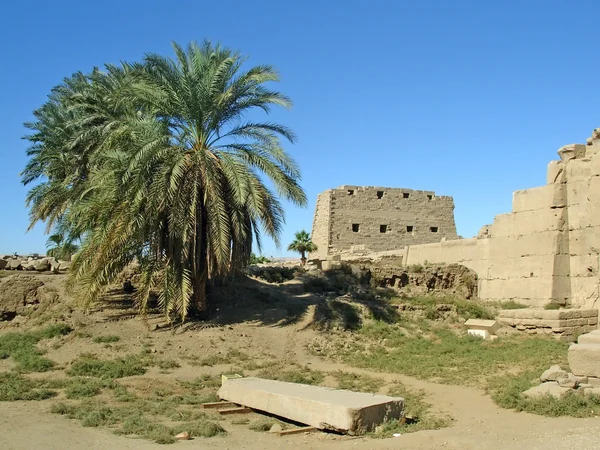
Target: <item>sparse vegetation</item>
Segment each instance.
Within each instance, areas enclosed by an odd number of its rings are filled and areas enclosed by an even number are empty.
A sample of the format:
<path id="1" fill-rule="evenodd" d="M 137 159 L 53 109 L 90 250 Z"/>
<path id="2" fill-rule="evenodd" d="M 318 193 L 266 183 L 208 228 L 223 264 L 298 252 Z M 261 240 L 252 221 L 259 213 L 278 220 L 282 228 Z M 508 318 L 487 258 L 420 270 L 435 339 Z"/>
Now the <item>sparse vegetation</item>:
<path id="1" fill-rule="evenodd" d="M 93 339 L 93 342 L 98 343 L 114 343 L 120 341 L 120 337 L 116 335 L 106 335 L 104 336 L 98 336 Z"/>
<path id="2" fill-rule="evenodd" d="M 283 381 L 304 384 L 317 385 L 323 382 L 324 378 L 324 373 L 320 371 L 310 369 L 309 367 L 303 367 L 290 363 L 288 364 L 282 364 L 271 366 L 267 369 L 262 370 L 258 375 L 259 377 L 263 378 Z"/>
<path id="3" fill-rule="evenodd" d="M 26 378 L 22 375 L 17 373 L 0 373 L 0 401 L 36 400 L 42 400 L 50 398 L 56 395 L 55 391 L 45 388 L 43 382 L 33 380 Z"/>
<path id="4" fill-rule="evenodd" d="M 505 408 L 553 417 L 567 416 L 576 417 L 597 417 L 600 410 L 600 396 L 594 395 L 580 395 L 574 392 L 568 394 L 564 397 L 559 399 L 548 396 L 535 399 L 522 396 L 522 392 L 532 387 L 532 381 L 548 366 L 538 365 L 535 370 L 529 370 L 516 375 L 506 375 L 493 378 L 488 385 L 488 391 L 496 403 Z"/>
<path id="5" fill-rule="evenodd" d="M 352 372 L 337 371 L 330 374 L 337 380 L 339 389 L 350 390 L 360 392 L 377 393 L 385 383 L 383 379 L 374 377 L 368 375 L 351 373 Z"/>
<path id="6" fill-rule="evenodd" d="M 528 308 L 528 306 L 517 302 L 513 300 L 507 300 L 509 301 L 499 302 L 497 306 L 501 309 L 523 309 Z"/>
<path id="7" fill-rule="evenodd" d="M 68 374 L 74 376 L 89 376 L 108 379 L 112 379 L 135 375 L 140 375 L 145 373 L 148 365 L 149 364 L 140 357 L 135 355 L 131 355 L 124 357 L 111 360 L 100 360 L 95 355 L 82 355 L 72 363 L 70 368 L 67 371 Z"/>
<path id="8" fill-rule="evenodd" d="M 425 392 L 421 390 L 416 390 L 408 389 L 401 383 L 397 382 L 388 390 L 388 395 L 402 397 L 405 401 L 405 419 L 400 421 L 395 420 L 386 422 L 373 431 L 370 435 L 377 438 L 386 438 L 390 437 L 395 433 L 409 433 L 424 430 L 433 430 L 443 428 L 449 426 L 452 421 L 451 417 L 437 415 L 431 411 L 431 405 L 425 401 Z"/>
<path id="9" fill-rule="evenodd" d="M 61 325 L 52 325 L 37 331 L 22 333 L 8 333 L 0 336 L 0 359 L 12 358 L 16 364 L 16 369 L 22 372 L 44 372 L 54 368 L 54 362 L 42 357 L 43 352 L 36 347 L 37 343 L 41 340 L 46 339 L 50 339 L 70 333 L 73 330 L 68 326 L 63 324 Z"/>
<path id="10" fill-rule="evenodd" d="M 555 302 L 550 302 L 546 304 L 545 303 L 544 308 L 546 310 L 557 310 L 561 308 L 561 305 Z"/>
<path id="11" fill-rule="evenodd" d="M 485 386 L 487 374 L 498 374 L 504 371 L 527 370 L 533 367 L 548 367 L 553 364 L 566 364 L 567 344 L 549 338 L 524 336 L 505 337 L 493 342 L 487 341 L 465 335 L 464 332 L 458 333 L 447 327 L 440 327 L 428 329 L 418 323 L 389 324 L 377 322 L 363 326 L 358 334 L 359 339 L 347 348 L 340 348 L 332 355 L 354 366 L 409 375 L 426 379 L 434 379 L 440 382 L 476 386 Z M 372 345 L 373 342 L 380 342 L 386 340 L 385 345 Z"/>

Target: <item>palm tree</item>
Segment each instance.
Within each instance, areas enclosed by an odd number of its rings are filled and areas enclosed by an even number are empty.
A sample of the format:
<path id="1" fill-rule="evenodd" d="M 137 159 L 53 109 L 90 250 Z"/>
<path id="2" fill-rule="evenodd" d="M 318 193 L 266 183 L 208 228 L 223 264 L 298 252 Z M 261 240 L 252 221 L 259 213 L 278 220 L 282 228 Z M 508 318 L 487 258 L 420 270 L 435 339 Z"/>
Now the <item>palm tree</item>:
<path id="1" fill-rule="evenodd" d="M 49 236 L 49 237 L 46 243 L 47 253 L 46 251 L 47 256 L 50 256 L 60 260 L 65 260 L 69 261 L 71 259 L 72 255 L 76 253 L 79 248 L 78 246 L 68 239 L 66 239 L 63 233 L 58 232 Z"/>
<path id="2" fill-rule="evenodd" d="M 82 297 L 86 304 L 94 300 L 127 264 L 137 258 L 142 272 L 137 302 L 143 312 L 151 291 L 158 290 L 160 303 L 168 317 L 184 319 L 191 310 L 205 314 L 208 309 L 206 291 L 209 281 L 241 271 L 249 262 L 253 241 L 260 247 L 261 229 L 278 243 L 284 215 L 278 196 L 300 205 L 306 205 L 306 196 L 299 184 L 300 174 L 297 166 L 281 145 L 281 138 L 292 142 L 296 139 L 290 130 L 280 124 L 250 120 L 256 109 L 269 113 L 271 106 L 289 107 L 291 103 L 287 97 L 266 87 L 265 83 L 278 81 L 278 75 L 271 66 L 257 66 L 242 71 L 244 58 L 230 50 L 205 42 L 200 46 L 192 43 L 186 50 L 174 43 L 176 60 L 149 53 L 140 64 L 124 64 L 120 67 L 106 66 L 106 71 L 95 70 L 73 89 L 64 88 L 49 102 L 67 116 L 60 127 L 54 127 L 45 110 L 31 127 L 37 132 L 28 138 L 33 142 L 24 182 L 47 178 L 40 186 L 54 185 L 69 193 L 50 203 L 46 193 L 30 193 L 33 221 L 59 219 L 68 225 L 71 235 L 82 236 L 82 245 L 72 264 L 70 285 L 82 287 Z M 64 153 L 76 155 L 82 160 L 84 169 L 75 174 L 77 164 L 57 164 L 68 174 L 63 177 L 42 155 L 59 156 Z M 274 192 L 265 185 L 263 178 L 270 179 Z"/>
<path id="3" fill-rule="evenodd" d="M 288 250 L 291 251 L 295 251 L 300 253 L 301 257 L 302 267 L 306 264 L 307 259 L 306 257 L 306 253 L 314 252 L 318 249 L 316 245 L 312 242 L 310 234 L 304 230 L 295 233 L 295 238 L 293 242 L 289 245 Z"/>

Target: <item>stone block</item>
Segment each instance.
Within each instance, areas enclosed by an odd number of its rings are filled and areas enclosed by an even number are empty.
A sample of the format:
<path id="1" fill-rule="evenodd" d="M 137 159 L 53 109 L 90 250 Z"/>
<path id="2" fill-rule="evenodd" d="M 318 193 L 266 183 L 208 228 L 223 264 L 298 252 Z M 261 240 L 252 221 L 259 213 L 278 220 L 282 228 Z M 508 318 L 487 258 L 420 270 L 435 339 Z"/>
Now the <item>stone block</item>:
<path id="1" fill-rule="evenodd" d="M 587 333 L 579 336 L 577 340 L 578 345 L 579 344 L 596 344 L 600 345 L 600 334 L 592 333 Z"/>
<path id="2" fill-rule="evenodd" d="M 568 362 L 572 373 L 579 376 L 600 377 L 600 345 L 594 344 L 574 344 L 569 347 L 568 354 Z"/>
<path id="3" fill-rule="evenodd" d="M 560 184 L 565 183 L 566 179 L 565 164 L 561 161 L 552 161 L 548 164 L 547 175 L 547 182 L 550 186 L 550 184 Z"/>
<path id="4" fill-rule="evenodd" d="M 582 144 L 571 144 L 563 146 L 557 152 L 560 157 L 562 161 L 567 162 L 572 160 L 576 158 L 581 158 L 585 156 L 586 146 Z"/>
<path id="5" fill-rule="evenodd" d="M 547 382 L 531 388 L 521 394 L 524 396 L 531 398 L 542 398 L 548 396 L 556 398 L 561 398 L 568 394 L 572 390 L 560 386 L 555 382 Z"/>
<path id="6" fill-rule="evenodd" d="M 587 379 L 587 384 L 588 384 L 595 388 L 600 388 L 600 378 L 596 377 L 592 377 L 588 376 Z"/>
<path id="7" fill-rule="evenodd" d="M 329 388 L 255 378 L 239 378 L 225 381 L 217 395 L 222 399 L 317 428 L 357 434 L 370 431 L 385 421 L 402 418 L 404 411 L 404 402 L 403 398 L 354 392 L 345 390 L 337 390 Z"/>
<path id="8" fill-rule="evenodd" d="M 507 214 L 502 214 L 495 216 L 494 221 L 492 225 L 492 235 L 496 237 L 512 237 L 514 234 L 514 216 L 511 212 Z"/>
<path id="9" fill-rule="evenodd" d="M 472 319 L 468 319 L 464 324 L 467 329 L 472 330 L 480 330 L 487 331 L 490 335 L 496 334 L 500 327 L 500 324 L 495 320 Z"/>
<path id="10" fill-rule="evenodd" d="M 540 382 L 553 381 L 557 382 L 560 380 L 568 378 L 568 373 L 564 370 L 558 365 L 554 365 L 545 371 L 544 371 L 540 378 Z"/>

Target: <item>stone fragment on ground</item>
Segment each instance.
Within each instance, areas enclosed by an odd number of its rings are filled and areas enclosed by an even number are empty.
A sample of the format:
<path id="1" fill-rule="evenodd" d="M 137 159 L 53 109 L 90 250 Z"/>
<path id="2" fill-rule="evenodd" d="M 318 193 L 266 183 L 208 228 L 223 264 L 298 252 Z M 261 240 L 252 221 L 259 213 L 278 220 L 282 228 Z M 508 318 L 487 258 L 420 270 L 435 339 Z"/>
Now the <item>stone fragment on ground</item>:
<path id="1" fill-rule="evenodd" d="M 524 392 L 523 391 L 523 395 L 530 398 L 541 398 L 549 395 L 550 396 L 558 399 L 563 397 L 569 393 L 571 389 L 559 386 L 558 382 L 550 381 L 549 382 L 545 382 L 537 386 L 531 388 Z"/>
<path id="2" fill-rule="evenodd" d="M 541 382 L 552 381 L 557 381 L 568 378 L 568 373 L 562 369 L 559 365 L 553 365 L 541 375 L 540 380 Z"/>

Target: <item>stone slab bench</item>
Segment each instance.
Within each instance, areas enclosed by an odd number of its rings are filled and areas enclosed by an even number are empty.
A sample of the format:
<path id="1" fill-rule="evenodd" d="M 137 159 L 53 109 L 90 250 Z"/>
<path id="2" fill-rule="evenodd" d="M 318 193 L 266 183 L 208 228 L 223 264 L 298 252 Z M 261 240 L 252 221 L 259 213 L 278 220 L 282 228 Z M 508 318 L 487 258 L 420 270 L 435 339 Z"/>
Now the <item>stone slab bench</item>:
<path id="1" fill-rule="evenodd" d="M 360 434 L 370 431 L 387 420 L 400 419 L 404 411 L 404 398 L 340 390 L 322 387 L 249 377 L 225 380 L 217 394 L 221 399 L 317 428 L 352 434 Z"/>

